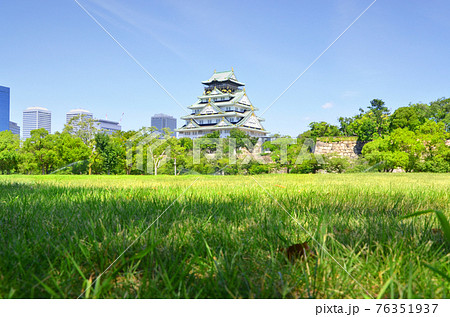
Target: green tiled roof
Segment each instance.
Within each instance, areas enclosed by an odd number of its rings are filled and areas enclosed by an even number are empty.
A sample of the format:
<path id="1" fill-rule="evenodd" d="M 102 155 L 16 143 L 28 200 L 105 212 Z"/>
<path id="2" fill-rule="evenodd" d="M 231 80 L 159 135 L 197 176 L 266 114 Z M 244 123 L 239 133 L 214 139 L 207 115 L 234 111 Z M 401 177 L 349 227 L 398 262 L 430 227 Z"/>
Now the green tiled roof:
<path id="1" fill-rule="evenodd" d="M 237 128 L 241 130 L 246 130 L 264 133 L 268 135 L 269 132 L 265 130 L 261 130 L 248 127 L 244 126 L 237 127 L 237 126 L 232 124 L 229 126 L 208 126 L 197 128 L 188 128 L 182 127 L 173 131 L 178 132 L 187 132 L 211 130 L 226 130 L 230 129 Z"/>
<path id="2" fill-rule="evenodd" d="M 203 84 L 210 84 L 215 81 L 220 82 L 230 81 L 242 86 L 246 85 L 238 81 L 232 69 L 231 71 L 216 72 L 206 81 L 202 81 Z"/>
<path id="3" fill-rule="evenodd" d="M 216 111 L 215 112 L 214 114 L 219 113 L 224 113 L 223 109 L 222 111 L 219 107 L 217 107 L 213 101 L 209 101 L 207 105 L 206 104 L 202 111 L 199 112 L 199 115 L 208 115 L 208 113 L 202 113 L 207 107 L 211 107 L 211 108 Z"/>
<path id="4" fill-rule="evenodd" d="M 247 94 L 243 91 L 239 91 L 234 94 L 224 94 L 221 96 L 217 95 L 213 97 L 231 96 L 232 98 L 231 100 L 227 101 L 222 101 L 218 102 L 217 106 L 233 106 L 239 103 L 238 106 L 242 107 L 242 108 L 250 110 L 251 106 L 238 102 Z M 200 101 L 205 99 L 210 98 L 210 95 L 204 95 L 206 96 L 201 96 L 197 102 L 192 105 L 188 106 L 189 109 L 199 109 L 204 107 L 208 105 L 205 103 L 201 103 Z M 258 111 L 259 109 L 258 108 L 253 106 L 253 111 Z"/>
<path id="5" fill-rule="evenodd" d="M 183 116 L 180 118 L 183 120 L 196 119 L 215 118 L 219 116 L 220 117 L 239 117 L 241 118 L 247 116 L 247 112 L 241 113 L 242 112 L 230 111 L 229 112 L 219 113 L 206 115 L 194 114 Z"/>
<path id="6" fill-rule="evenodd" d="M 242 127 L 253 128 L 251 127 L 246 125 L 247 121 L 254 116 L 258 122 L 263 132 L 264 131 L 265 131 L 264 127 L 262 125 L 259 121 L 260 121 L 258 117 L 257 118 L 254 113 L 255 112 L 249 112 L 246 117 L 239 121 L 236 125 Z"/>

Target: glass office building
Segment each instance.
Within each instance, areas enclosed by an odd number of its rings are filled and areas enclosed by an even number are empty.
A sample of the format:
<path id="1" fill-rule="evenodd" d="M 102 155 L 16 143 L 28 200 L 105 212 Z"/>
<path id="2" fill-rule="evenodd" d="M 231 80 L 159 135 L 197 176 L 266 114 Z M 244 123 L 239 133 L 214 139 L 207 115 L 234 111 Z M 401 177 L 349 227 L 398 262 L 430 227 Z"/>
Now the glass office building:
<path id="1" fill-rule="evenodd" d="M 74 109 L 66 113 L 66 124 L 68 124 L 72 125 L 74 133 L 75 132 L 77 132 L 80 128 L 80 126 L 84 126 L 82 124 L 83 120 L 85 122 L 88 120 L 93 120 L 93 115 L 90 111 L 83 109 Z"/>
<path id="2" fill-rule="evenodd" d="M 151 126 L 156 128 L 161 131 L 164 128 L 169 128 L 173 133 L 177 127 L 177 119 L 169 115 L 164 114 L 160 113 L 162 114 L 157 114 L 151 117 Z"/>
<path id="3" fill-rule="evenodd" d="M 20 136 L 20 128 L 17 123 L 10 121 L 9 124 L 9 130 L 14 134 Z"/>
<path id="4" fill-rule="evenodd" d="M 117 131 L 121 131 L 121 127 L 119 123 L 119 122 L 107 120 L 105 119 L 97 119 L 96 121 L 98 129 L 103 131 L 107 133 L 107 134 L 111 134 Z"/>
<path id="5" fill-rule="evenodd" d="M 51 113 L 48 109 L 40 107 L 30 107 L 23 111 L 23 138 L 25 140 L 31 136 L 30 131 L 38 129 L 43 128 L 51 134 Z"/>
<path id="6" fill-rule="evenodd" d="M 0 131 L 2 131 L 9 130 L 10 110 L 10 88 L 6 87 L 0 86 Z"/>

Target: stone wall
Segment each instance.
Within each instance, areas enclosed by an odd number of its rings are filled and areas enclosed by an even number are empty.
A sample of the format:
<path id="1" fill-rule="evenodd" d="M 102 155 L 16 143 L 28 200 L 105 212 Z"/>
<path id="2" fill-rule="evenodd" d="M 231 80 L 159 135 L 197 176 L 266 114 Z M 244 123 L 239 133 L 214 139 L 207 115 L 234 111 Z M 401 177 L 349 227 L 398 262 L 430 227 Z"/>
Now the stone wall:
<path id="1" fill-rule="evenodd" d="M 314 150 L 314 154 L 328 154 L 335 153 L 343 157 L 356 158 L 360 155 L 363 147 L 367 142 L 352 140 L 342 140 L 344 141 L 325 142 L 321 141 L 317 141 Z M 450 147 L 450 140 L 446 140 L 446 145 Z"/>
<path id="2" fill-rule="evenodd" d="M 335 153 L 343 157 L 356 158 L 360 155 L 365 142 L 353 140 L 342 140 L 344 141 L 325 142 L 321 141 L 317 141 L 314 150 L 314 154 L 326 154 Z"/>

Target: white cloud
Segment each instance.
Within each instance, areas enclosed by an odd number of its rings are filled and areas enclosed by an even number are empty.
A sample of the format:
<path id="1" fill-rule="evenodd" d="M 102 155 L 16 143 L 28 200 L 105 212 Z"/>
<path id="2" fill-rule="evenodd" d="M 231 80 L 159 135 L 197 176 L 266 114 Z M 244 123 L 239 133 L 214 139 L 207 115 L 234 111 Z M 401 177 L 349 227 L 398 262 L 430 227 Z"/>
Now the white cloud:
<path id="1" fill-rule="evenodd" d="M 321 106 L 323 109 L 329 109 L 333 107 L 335 105 L 331 102 L 328 102 L 324 104 Z"/>

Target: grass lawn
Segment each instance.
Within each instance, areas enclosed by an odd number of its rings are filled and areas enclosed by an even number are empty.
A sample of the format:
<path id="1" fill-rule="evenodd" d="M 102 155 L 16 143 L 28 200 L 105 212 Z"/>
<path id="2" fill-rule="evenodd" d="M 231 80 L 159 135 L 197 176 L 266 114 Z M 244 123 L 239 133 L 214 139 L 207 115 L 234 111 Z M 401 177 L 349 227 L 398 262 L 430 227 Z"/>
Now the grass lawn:
<path id="1" fill-rule="evenodd" d="M 386 298 L 450 298 L 450 283 L 441 276 L 428 268 L 427 264 L 450 276 L 450 246 L 446 244 L 438 222 L 433 214 L 402 220 L 401 216 L 430 208 L 440 210 L 450 217 L 450 174 L 380 174 L 371 174 L 227 176 L 32 176 L 0 176 L 0 298 L 77 298 L 84 290 L 83 298 L 363 298 L 372 296 Z M 289 261 L 281 249 L 306 240 L 316 256 Z M 94 283 L 95 279 L 117 259 L 129 247 L 127 251 Z"/>

